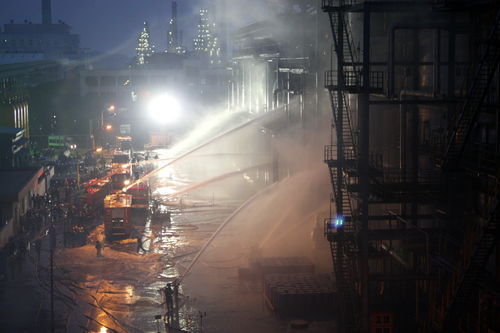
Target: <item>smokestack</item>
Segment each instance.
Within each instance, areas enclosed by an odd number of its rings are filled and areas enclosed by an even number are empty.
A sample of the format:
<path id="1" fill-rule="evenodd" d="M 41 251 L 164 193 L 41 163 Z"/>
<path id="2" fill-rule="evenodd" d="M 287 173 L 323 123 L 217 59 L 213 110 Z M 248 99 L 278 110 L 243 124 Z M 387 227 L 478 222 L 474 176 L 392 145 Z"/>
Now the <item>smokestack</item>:
<path id="1" fill-rule="evenodd" d="M 178 40 L 177 21 L 177 5 L 176 1 L 172 1 L 172 19 L 173 23 L 172 28 L 172 32 L 174 41 L 172 46 L 175 47 L 179 46 L 178 45 Z"/>
<path id="2" fill-rule="evenodd" d="M 45 24 L 52 24 L 51 17 L 51 0 L 42 0 L 42 23 Z"/>
<path id="3" fill-rule="evenodd" d="M 172 17 L 173 19 L 177 19 L 177 5 L 176 1 L 172 1 Z"/>
<path id="4" fill-rule="evenodd" d="M 171 16 L 171 18 L 169 24 L 169 29 L 167 37 L 167 52 L 176 52 L 176 50 L 179 45 L 178 37 L 177 22 L 177 5 L 176 1 L 172 1 Z"/>

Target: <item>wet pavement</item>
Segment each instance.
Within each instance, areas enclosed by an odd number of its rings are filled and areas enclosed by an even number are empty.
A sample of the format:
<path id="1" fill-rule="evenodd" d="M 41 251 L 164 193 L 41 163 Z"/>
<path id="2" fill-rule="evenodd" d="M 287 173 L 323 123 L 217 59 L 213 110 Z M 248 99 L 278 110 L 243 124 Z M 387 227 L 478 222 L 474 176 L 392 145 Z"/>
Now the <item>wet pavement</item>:
<path id="1" fill-rule="evenodd" d="M 241 136 L 218 141 L 216 146 L 206 146 L 163 168 L 171 158 L 185 153 L 181 150 L 155 150 L 159 160 L 148 161 L 149 169 L 159 169 L 155 176 L 148 179 L 152 192 L 152 199 L 160 203 L 160 208 L 171 213 L 171 223 L 154 221 L 146 216 L 136 219 L 133 233 L 130 239 L 105 243 L 101 258 L 96 256 L 95 240 L 103 238 L 103 224 L 98 225 L 88 237 L 87 245 L 66 249 L 60 246 L 55 250 L 56 319 L 58 323 L 56 332 L 166 332 L 166 301 L 162 288 L 177 279 L 182 279 L 179 289 L 179 318 L 173 325 L 190 332 L 288 332 L 291 318 L 278 318 L 264 303 L 260 283 L 238 280 L 238 268 L 247 266 L 251 256 L 307 256 L 313 259 L 318 272 L 332 272 L 327 242 L 312 235 L 319 217 L 328 214 L 329 180 L 318 155 L 317 159 L 319 167 L 309 168 L 307 172 L 295 174 L 271 186 L 272 156 L 266 134 L 254 128 Z M 40 264 L 35 260 L 31 263 L 32 275 L 46 285 L 49 278 L 48 273 L 47 239 Z M 314 322 L 309 325 L 309 332 L 334 332 L 333 322 Z M 198 259 L 197 254 L 225 221 L 227 225 Z M 47 309 L 47 288 L 40 295 L 42 308 Z M 197 257 L 191 271 L 186 271 Z M 138 246 L 138 236 L 143 244 Z M 33 291 L 41 286 L 33 286 Z"/>

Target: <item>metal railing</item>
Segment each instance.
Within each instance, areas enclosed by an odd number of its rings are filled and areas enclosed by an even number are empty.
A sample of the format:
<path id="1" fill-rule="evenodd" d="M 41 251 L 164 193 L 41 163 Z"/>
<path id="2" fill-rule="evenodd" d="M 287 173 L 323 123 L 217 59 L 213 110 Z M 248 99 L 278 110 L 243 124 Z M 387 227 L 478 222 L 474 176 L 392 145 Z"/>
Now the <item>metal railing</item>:
<path id="1" fill-rule="evenodd" d="M 363 85 L 363 81 L 362 77 L 361 72 L 357 71 L 344 71 L 344 80 L 345 88 L 353 88 L 351 87 L 361 88 Z M 384 71 L 371 71 L 369 74 L 369 89 L 382 90 L 384 89 Z M 325 87 L 336 87 L 343 88 L 339 87 L 338 70 L 329 70 L 325 72 Z"/>

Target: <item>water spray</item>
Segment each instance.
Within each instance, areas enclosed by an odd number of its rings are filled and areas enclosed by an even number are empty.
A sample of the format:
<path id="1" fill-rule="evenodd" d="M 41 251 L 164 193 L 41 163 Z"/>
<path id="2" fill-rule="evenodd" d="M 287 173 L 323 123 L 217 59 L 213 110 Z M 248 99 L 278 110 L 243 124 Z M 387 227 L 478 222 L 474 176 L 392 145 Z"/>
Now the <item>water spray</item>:
<path id="1" fill-rule="evenodd" d="M 229 222 L 236 216 L 245 208 L 255 200 L 262 195 L 268 192 L 273 188 L 275 184 L 271 184 L 271 185 L 258 192 L 238 207 L 217 229 L 207 241 L 204 245 L 193 259 L 190 264 L 185 271 L 179 278 L 176 282 L 180 284 L 182 281 L 191 270 L 199 258 L 213 241 Z"/>

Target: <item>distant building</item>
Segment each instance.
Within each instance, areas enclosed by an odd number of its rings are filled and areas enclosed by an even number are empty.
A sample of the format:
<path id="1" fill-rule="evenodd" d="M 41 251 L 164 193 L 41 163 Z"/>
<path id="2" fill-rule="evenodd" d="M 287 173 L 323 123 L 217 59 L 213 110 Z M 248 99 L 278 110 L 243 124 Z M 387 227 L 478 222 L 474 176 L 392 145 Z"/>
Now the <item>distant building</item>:
<path id="1" fill-rule="evenodd" d="M 34 24 L 25 20 L 24 23 L 14 23 L 12 20 L 9 24 L 5 24 L 2 32 L 0 32 L 0 63 L 13 63 L 13 57 L 2 57 L 2 54 L 18 54 L 23 56 L 17 60 L 22 61 L 22 58 L 31 58 L 35 57 L 39 60 L 46 59 L 59 59 L 64 58 L 73 60 L 82 58 L 82 51 L 80 47 L 79 35 L 71 34 L 71 27 L 60 20 L 57 24 L 52 24 L 51 9 L 51 4 L 50 0 L 42 0 L 42 24 Z"/>
<path id="2" fill-rule="evenodd" d="M 305 121 L 314 114 L 318 112 L 318 101 L 328 97 L 324 92 L 319 79 L 322 75 L 322 69 L 329 68 L 331 60 L 329 50 L 332 41 L 324 37 L 329 33 L 330 26 L 324 20 L 316 25 L 317 13 L 313 5 L 309 4 L 300 11 L 291 9 L 285 13 L 277 13 L 273 18 L 249 24 L 235 31 L 232 40 L 233 49 L 232 53 L 231 74 L 228 92 L 228 108 L 242 110 L 257 114 L 279 109 L 284 109 L 289 119 Z M 304 32 L 300 35 L 292 29 L 284 29 L 293 26 Z M 315 27 L 310 29 L 299 29 L 299 27 Z M 305 112 L 306 109 L 315 111 Z"/>
<path id="3" fill-rule="evenodd" d="M 219 64 L 222 62 L 221 57 L 221 53 L 220 44 L 216 28 L 216 23 L 210 18 L 208 9 L 200 9 L 199 14 L 199 21 L 197 27 L 197 32 L 196 36 L 193 41 L 194 47 L 194 51 L 196 55 L 206 58 L 209 64 Z"/>
<path id="4" fill-rule="evenodd" d="M 0 126 L 19 128 L 23 129 L 23 136 L 28 138 L 30 133 L 29 110 L 29 102 L 28 89 L 42 83 L 55 81 L 63 78 L 63 68 L 60 63 L 52 61 L 38 61 L 32 62 L 4 65 L 0 65 Z"/>
<path id="5" fill-rule="evenodd" d="M 50 179 L 53 175 L 53 168 L 42 168 L 10 169 L 8 170 L 0 169 L 0 184 L 3 184 L 0 188 L 0 248 L 2 248 L 8 243 L 9 239 L 15 236 L 21 230 L 21 217 L 25 215 L 28 210 L 34 206 L 32 200 L 33 195 L 43 195 L 47 190 Z"/>
<path id="6" fill-rule="evenodd" d="M 4 126 L 0 126 L 0 169 L 20 168 L 27 165 L 29 156 L 26 148 L 27 139 L 24 136 L 24 129 Z"/>
<path id="7" fill-rule="evenodd" d="M 148 22 L 144 22 L 144 26 L 142 31 L 140 32 L 138 40 L 138 44 L 136 48 L 137 55 L 136 56 L 136 65 L 141 66 L 148 64 L 149 59 L 154 52 L 154 46 L 151 42 L 150 33 Z"/>
<path id="8" fill-rule="evenodd" d="M 27 22 L 23 24 L 18 24 L 12 23 L 4 25 L 4 30 L 0 35 L 0 54 L 42 54 L 44 59 L 58 59 L 62 58 L 77 59 L 81 57 L 81 50 L 79 46 L 79 36 L 70 33 L 70 26 L 62 22 L 55 24 L 33 24 Z"/>

